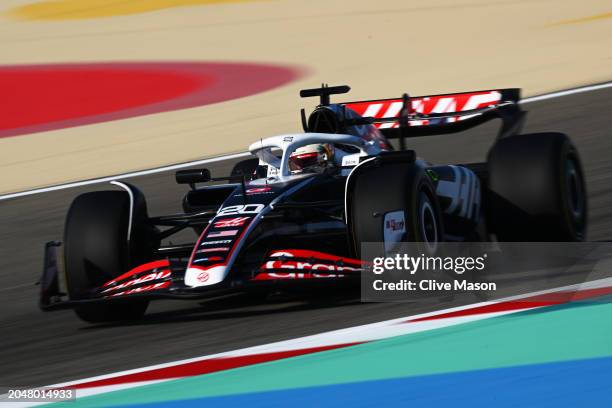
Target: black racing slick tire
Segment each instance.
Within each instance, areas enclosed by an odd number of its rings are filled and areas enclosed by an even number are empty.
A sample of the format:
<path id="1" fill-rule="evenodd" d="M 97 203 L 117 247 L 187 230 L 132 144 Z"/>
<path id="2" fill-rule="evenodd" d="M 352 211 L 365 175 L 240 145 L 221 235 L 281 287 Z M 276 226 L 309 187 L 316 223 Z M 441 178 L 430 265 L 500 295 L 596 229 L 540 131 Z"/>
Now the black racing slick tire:
<path id="1" fill-rule="evenodd" d="M 489 176 L 487 217 L 492 231 L 496 234 L 499 241 L 516 242 L 565 242 L 582 241 L 586 238 L 587 220 L 587 195 L 583 172 L 578 152 L 567 135 L 560 133 L 536 133 L 508 137 L 497 141 L 488 154 L 488 170 Z"/>
<path id="2" fill-rule="evenodd" d="M 386 215 L 403 210 L 405 227 L 405 233 L 400 242 L 413 242 L 422 243 L 422 251 L 432 254 L 436 252 L 438 243 L 444 240 L 444 230 L 442 214 L 435 192 L 435 186 L 423 167 L 413 163 L 407 163 L 399 161 L 384 162 L 368 166 L 359 170 L 350 184 L 351 191 L 350 196 L 349 220 L 355 254 L 361 257 L 361 243 L 366 242 L 385 243 L 385 221 Z"/>
<path id="3" fill-rule="evenodd" d="M 135 200 L 132 217 L 130 217 L 130 195 L 124 191 L 99 191 L 80 195 L 73 202 L 67 214 L 64 236 L 64 260 L 68 293 L 71 300 L 81 300 L 89 298 L 92 290 L 143 262 L 150 256 L 152 243 L 146 238 L 151 235 L 145 224 L 146 208 L 143 200 Z M 80 305 L 75 308 L 75 312 L 82 320 L 93 323 L 139 319 L 144 315 L 149 302 L 138 300 L 125 301 L 99 302 Z M 128 242 L 128 230 L 131 221 L 131 238 Z"/>

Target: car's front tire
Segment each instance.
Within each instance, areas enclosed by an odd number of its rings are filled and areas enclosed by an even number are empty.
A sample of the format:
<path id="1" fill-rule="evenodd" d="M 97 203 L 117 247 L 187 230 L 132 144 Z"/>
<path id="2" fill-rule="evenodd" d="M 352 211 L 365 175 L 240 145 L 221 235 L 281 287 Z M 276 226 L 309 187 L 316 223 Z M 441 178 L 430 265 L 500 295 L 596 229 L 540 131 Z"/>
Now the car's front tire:
<path id="1" fill-rule="evenodd" d="M 154 245 L 150 239 L 152 231 L 145 225 L 146 207 L 143 200 L 132 202 L 129 194 L 124 191 L 99 191 L 80 195 L 73 202 L 68 212 L 66 220 L 64 238 L 64 260 L 68 293 L 71 300 L 81 300 L 89 298 L 91 291 L 135 266 L 147 260 Z M 75 309 L 76 314 L 83 320 L 94 323 L 136 319 L 143 316 L 148 305 L 148 301 L 132 300 L 128 302 L 115 301 L 104 303 L 95 303 L 79 305 Z M 131 232 L 128 241 L 128 228 Z"/>
<path id="2" fill-rule="evenodd" d="M 424 168 L 415 163 L 392 160 L 387 161 L 383 158 L 379 163 L 364 163 L 365 167 L 359 168 L 350 184 L 350 201 L 348 211 L 350 228 L 355 251 L 357 255 L 361 254 L 360 243 L 365 242 L 385 243 L 385 248 L 389 248 L 385 235 L 386 221 L 389 215 L 398 214 L 399 219 L 403 218 L 405 233 L 400 242 L 414 242 L 421 246 L 423 251 L 432 254 L 437 250 L 439 242 L 444 241 L 444 228 L 442 214 L 433 183 Z"/>

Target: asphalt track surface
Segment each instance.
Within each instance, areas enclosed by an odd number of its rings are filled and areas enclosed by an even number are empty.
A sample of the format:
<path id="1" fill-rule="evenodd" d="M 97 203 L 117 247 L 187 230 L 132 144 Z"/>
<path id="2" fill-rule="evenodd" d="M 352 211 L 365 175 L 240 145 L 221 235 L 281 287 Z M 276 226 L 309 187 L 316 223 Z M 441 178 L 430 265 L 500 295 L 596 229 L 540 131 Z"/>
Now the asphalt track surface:
<path id="1" fill-rule="evenodd" d="M 72 199 L 82 192 L 105 188 L 102 184 L 11 199 L 0 202 L 0 347 L 0 386 L 44 385 L 267 343 L 459 305 L 476 301 L 472 295 L 462 295 L 451 299 L 409 303 L 360 303 L 357 297 L 341 293 L 330 296 L 281 299 L 266 303 L 255 303 L 243 298 L 223 299 L 205 302 L 162 301 L 152 304 L 146 318 L 138 323 L 92 326 L 79 321 L 70 310 L 43 314 L 37 307 L 37 288 L 34 284 L 41 272 L 44 242 L 61 238 L 65 214 Z M 526 132 L 559 131 L 568 133 L 577 145 L 585 167 L 590 203 L 590 240 L 609 240 L 612 236 L 612 122 L 612 89 L 597 91 L 532 103 L 525 106 L 530 112 Z M 437 163 L 452 162 L 472 162 L 482 160 L 493 138 L 495 126 L 488 124 L 463 135 L 451 135 L 412 140 L 409 144 L 420 156 Z M 180 211 L 180 200 L 187 187 L 175 185 L 172 172 L 129 179 L 146 193 L 151 216 Z M 518 280 L 506 294 L 516 293 L 580 282 L 585 276 L 573 275 L 530 281 Z M 209 166 L 213 175 L 228 175 L 233 162 L 227 161 Z"/>

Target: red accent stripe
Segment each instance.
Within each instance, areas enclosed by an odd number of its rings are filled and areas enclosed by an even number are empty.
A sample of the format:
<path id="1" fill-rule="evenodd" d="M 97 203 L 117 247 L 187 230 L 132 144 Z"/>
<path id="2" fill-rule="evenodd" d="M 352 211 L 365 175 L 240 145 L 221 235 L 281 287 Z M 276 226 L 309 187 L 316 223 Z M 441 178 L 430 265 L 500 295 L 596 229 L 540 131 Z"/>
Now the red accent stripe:
<path id="1" fill-rule="evenodd" d="M 568 302 L 584 300 L 584 299 L 608 295 L 612 294 L 612 287 L 600 287 L 602 288 L 585 289 L 583 290 L 558 292 L 540 295 L 528 299 L 533 299 L 541 301 L 547 301 L 556 304 L 568 303 Z"/>
<path id="2" fill-rule="evenodd" d="M 418 322 L 423 321 L 483 314 L 535 308 L 562 304 L 594 297 L 612 294 L 612 287 L 605 287 L 603 288 L 589 289 L 572 292 L 558 292 L 534 296 L 512 301 L 491 304 L 489 305 L 452 312 L 409 320 L 405 322 Z"/>
<path id="3" fill-rule="evenodd" d="M 344 344 L 325 346 L 295 350 L 257 354 L 251 355 L 210 359 L 156 369 L 99 380 L 82 383 L 75 385 L 69 387 L 73 388 L 87 388 L 154 380 L 159 380 L 200 375 L 241 367 L 298 356 L 357 345 L 362 343 L 348 343 Z"/>
<path id="4" fill-rule="evenodd" d="M 140 265 L 104 284 L 104 286 L 107 286 L 114 282 L 120 281 L 129 277 L 140 273 L 158 268 L 169 267 L 169 261 L 166 259 L 162 260 L 159 260 Z"/>
<path id="5" fill-rule="evenodd" d="M 549 306 L 555 304 L 550 302 L 533 302 L 519 300 L 519 301 L 497 303 L 470 309 L 461 310 L 453 312 L 419 318 L 406 321 L 407 322 L 418 322 L 423 321 L 466 316 L 481 314 L 493 313 L 507 311 L 526 309 L 545 306 Z"/>
<path id="6" fill-rule="evenodd" d="M 212 268 L 225 265 L 225 263 L 215 263 L 217 264 L 213 264 L 204 266 L 195 264 L 188 267 L 191 269 L 197 269 L 202 271 L 206 271 Z"/>

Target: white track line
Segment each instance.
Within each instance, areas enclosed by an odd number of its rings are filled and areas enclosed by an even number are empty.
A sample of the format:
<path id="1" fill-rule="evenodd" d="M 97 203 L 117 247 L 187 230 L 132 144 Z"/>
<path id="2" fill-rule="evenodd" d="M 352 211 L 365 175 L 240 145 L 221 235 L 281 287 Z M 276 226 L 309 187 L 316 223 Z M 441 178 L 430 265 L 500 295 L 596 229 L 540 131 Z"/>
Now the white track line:
<path id="1" fill-rule="evenodd" d="M 249 151 L 205 159 L 138 171 L 111 176 L 63 184 L 2 195 L 0 195 L 0 201 L 15 198 L 31 195 L 90 185 L 108 182 L 116 180 L 147 175 L 170 171 L 198 165 L 245 157 L 250 155 Z M 612 87 L 612 82 L 605 83 L 575 88 L 522 99 L 520 103 L 524 104 L 534 102 L 562 97 L 574 94 L 589 92 Z"/>
<path id="2" fill-rule="evenodd" d="M 603 89 L 612 87 L 612 82 L 605 83 L 575 88 L 541 95 L 532 97 L 525 98 L 519 102 L 522 104 L 534 102 L 551 99 L 557 98 L 574 94 L 589 92 Z"/>
<path id="3" fill-rule="evenodd" d="M 245 157 L 251 155 L 248 151 L 205 159 L 144 170 L 99 178 L 86 180 L 58 185 L 2 195 L 0 197 L 0 201 L 15 198 L 36 194 L 43 193 L 72 188 L 114 181 L 116 180 L 147 175 L 176 170 L 197 165 L 206 164 Z"/>

